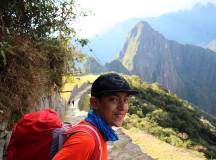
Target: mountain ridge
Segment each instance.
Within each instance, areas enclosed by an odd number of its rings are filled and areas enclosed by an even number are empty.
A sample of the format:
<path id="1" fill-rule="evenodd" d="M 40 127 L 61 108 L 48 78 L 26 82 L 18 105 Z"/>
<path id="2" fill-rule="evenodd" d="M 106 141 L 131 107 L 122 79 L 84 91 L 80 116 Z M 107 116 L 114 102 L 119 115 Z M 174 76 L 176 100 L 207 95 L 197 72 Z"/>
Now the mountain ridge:
<path id="1" fill-rule="evenodd" d="M 127 37 L 128 33 L 131 29 L 134 26 L 140 21 L 147 21 L 153 28 L 157 30 L 161 33 L 168 39 L 177 41 L 184 44 L 190 44 L 197 45 L 202 43 L 206 43 L 214 39 L 216 39 L 215 34 L 216 36 L 216 21 L 212 20 L 212 15 L 216 15 L 216 8 L 214 4 L 210 3 L 206 5 L 198 5 L 194 6 L 191 10 L 187 10 L 181 11 L 165 14 L 159 17 L 149 18 L 145 18 L 129 19 L 125 21 L 118 23 L 114 26 L 108 30 L 94 37 L 90 38 L 90 46 L 93 50 L 96 57 L 104 64 L 110 61 L 115 58 L 120 51 L 124 44 L 124 42 Z M 85 52 L 89 52 L 86 49 Z M 103 56 L 105 54 L 108 56 Z"/>
<path id="2" fill-rule="evenodd" d="M 216 115 L 216 109 L 214 106 L 216 102 L 214 97 L 216 96 L 214 92 L 216 89 L 214 86 L 214 82 L 216 81 L 216 56 L 213 51 L 196 46 L 190 45 L 185 44 L 183 45 L 175 41 L 168 40 L 162 35 L 158 32 L 153 30 L 150 26 L 146 25 L 146 22 L 141 22 L 146 27 L 140 28 L 140 22 L 131 30 L 131 35 L 125 43 L 130 47 L 130 40 L 136 38 L 136 42 L 132 43 L 137 45 L 134 46 L 134 50 L 123 50 L 124 54 L 121 59 L 122 64 L 132 73 L 140 76 L 144 80 L 148 82 L 157 82 L 178 95 L 183 98 L 188 100 L 193 103 L 199 106 L 208 107 L 208 112 L 212 112 Z M 129 57 L 130 64 L 128 66 L 127 57 Z M 138 37 L 136 33 L 140 33 Z"/>
<path id="3" fill-rule="evenodd" d="M 196 46 L 184 44 L 181 44 L 175 41 L 167 40 L 163 35 L 156 31 L 146 22 L 139 22 L 131 31 L 119 55 L 119 58 L 114 61 L 119 60 L 122 64 L 128 71 L 128 73 L 138 75 L 144 80 L 148 82 L 157 82 L 182 98 L 187 100 L 191 102 L 200 107 L 209 113 L 216 115 L 216 107 L 213 105 L 216 104 L 215 96 L 216 96 L 215 92 L 216 88 L 214 84 L 216 80 L 216 55 L 213 51 Z M 120 72 L 120 70 L 115 70 L 115 67 L 110 67 L 113 71 Z M 111 63 L 105 64 L 110 66 Z M 106 71 L 110 71 L 108 68 Z M 126 73 L 124 69 L 124 73 Z"/>

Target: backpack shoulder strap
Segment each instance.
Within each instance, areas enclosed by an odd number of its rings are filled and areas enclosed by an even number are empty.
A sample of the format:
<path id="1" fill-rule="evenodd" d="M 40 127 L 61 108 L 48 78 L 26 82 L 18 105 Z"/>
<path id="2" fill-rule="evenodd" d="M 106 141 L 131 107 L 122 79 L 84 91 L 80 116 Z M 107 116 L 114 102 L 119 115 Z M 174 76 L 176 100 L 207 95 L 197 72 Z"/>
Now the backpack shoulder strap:
<path id="1" fill-rule="evenodd" d="M 91 126 L 87 124 L 78 124 L 69 129 L 66 133 L 66 135 L 70 136 L 71 135 L 78 132 L 84 132 L 91 135 L 93 137 L 94 137 L 96 143 L 96 147 L 94 151 L 91 159 L 94 160 L 102 160 L 102 143 L 100 139 L 100 137 L 97 130 L 95 129 Z"/>

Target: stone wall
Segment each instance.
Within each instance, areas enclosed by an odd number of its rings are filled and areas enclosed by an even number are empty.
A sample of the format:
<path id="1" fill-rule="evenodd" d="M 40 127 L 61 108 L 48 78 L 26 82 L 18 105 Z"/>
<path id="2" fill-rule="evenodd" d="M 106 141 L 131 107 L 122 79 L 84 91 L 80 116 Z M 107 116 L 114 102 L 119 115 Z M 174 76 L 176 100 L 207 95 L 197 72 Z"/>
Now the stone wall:
<path id="1" fill-rule="evenodd" d="M 5 152 L 8 144 L 11 133 L 10 131 L 6 130 L 7 125 L 7 121 L 4 121 L 0 126 L 0 160 L 3 160 L 5 156 Z"/>
<path id="2" fill-rule="evenodd" d="M 40 103 L 37 107 L 36 110 L 39 110 L 47 108 L 52 108 L 56 111 L 57 111 L 61 118 L 63 117 L 65 112 L 66 112 L 67 106 L 67 102 L 61 98 L 60 94 L 61 93 L 57 92 L 55 93 L 51 96 L 43 96 Z"/>
<path id="3" fill-rule="evenodd" d="M 56 93 L 52 96 L 43 96 L 39 105 L 38 104 L 34 110 L 39 110 L 47 108 L 52 108 L 56 110 L 62 119 L 65 113 L 67 108 L 67 104 L 61 97 L 59 93 Z M 8 145 L 11 133 L 11 131 L 8 131 L 6 128 L 8 123 L 6 119 L 4 122 L 0 124 L 0 160 L 5 160 L 6 153 L 6 149 Z"/>
<path id="4" fill-rule="evenodd" d="M 108 160 L 155 160 L 146 154 L 144 153 L 143 153 L 139 146 L 133 143 L 131 138 L 127 135 L 125 134 L 121 128 L 120 128 L 116 130 L 117 134 L 118 132 L 119 140 L 115 142 L 108 142 Z"/>
<path id="5" fill-rule="evenodd" d="M 78 92 L 82 91 L 84 89 L 88 86 L 89 86 L 90 83 L 87 81 L 88 82 L 84 82 L 79 88 L 78 85 L 75 85 L 71 93 L 71 95 L 69 99 L 70 102 L 73 98 L 74 99 Z"/>
<path id="6" fill-rule="evenodd" d="M 56 92 L 51 96 L 44 94 L 44 95 L 41 100 L 40 104 L 36 106 L 35 110 L 39 110 L 47 108 L 52 108 L 57 111 L 61 118 L 63 118 L 67 110 L 67 102 L 65 101 L 61 98 L 60 93 Z M 4 122 L 0 124 L 0 160 L 5 160 L 5 156 L 7 145 L 8 145 L 11 133 L 11 131 L 6 130 L 7 124 L 7 120 L 4 121 Z M 90 84 L 87 82 L 85 83 L 83 83 L 79 88 L 77 84 L 73 89 L 71 93 L 71 97 L 69 98 L 73 98 L 78 92 L 82 90 L 87 86 Z"/>

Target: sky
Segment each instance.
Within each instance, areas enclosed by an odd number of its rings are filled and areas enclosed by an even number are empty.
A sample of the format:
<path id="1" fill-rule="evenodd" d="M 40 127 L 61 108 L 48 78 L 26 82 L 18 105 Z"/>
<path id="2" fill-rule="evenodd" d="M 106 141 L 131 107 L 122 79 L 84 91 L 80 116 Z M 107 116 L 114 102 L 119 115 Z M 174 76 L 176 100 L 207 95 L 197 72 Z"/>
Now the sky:
<path id="1" fill-rule="evenodd" d="M 117 23 L 132 18 L 158 17 L 166 13 L 174 12 L 182 10 L 190 10 L 193 6 L 198 4 L 205 5 L 209 3 L 212 3 L 216 5 L 216 0 L 76 0 L 84 10 L 91 11 L 86 18 L 80 18 L 75 22 L 74 27 L 77 32 L 77 35 L 81 38 L 91 38 L 105 31 L 113 26 Z"/>

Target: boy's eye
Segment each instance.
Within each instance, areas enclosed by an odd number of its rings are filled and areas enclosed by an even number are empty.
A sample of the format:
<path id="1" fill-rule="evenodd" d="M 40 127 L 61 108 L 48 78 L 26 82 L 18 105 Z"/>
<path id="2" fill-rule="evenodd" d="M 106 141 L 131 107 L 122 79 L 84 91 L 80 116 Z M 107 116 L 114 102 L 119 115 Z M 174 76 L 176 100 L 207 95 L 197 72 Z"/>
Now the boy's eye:
<path id="1" fill-rule="evenodd" d="M 116 97 L 112 97 L 111 96 L 110 101 L 114 102 L 118 102 L 119 100 L 120 99 Z"/>
<path id="2" fill-rule="evenodd" d="M 118 97 L 110 97 L 109 100 L 114 103 L 119 103 L 121 101 L 124 103 L 128 103 L 128 97 L 122 99 L 122 100 Z"/>
<path id="3" fill-rule="evenodd" d="M 128 103 L 128 98 L 125 98 L 124 101 L 124 103 Z"/>

